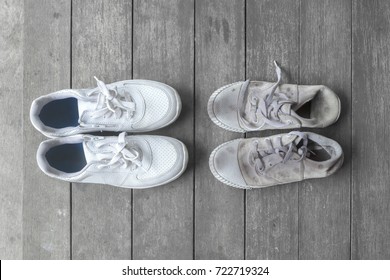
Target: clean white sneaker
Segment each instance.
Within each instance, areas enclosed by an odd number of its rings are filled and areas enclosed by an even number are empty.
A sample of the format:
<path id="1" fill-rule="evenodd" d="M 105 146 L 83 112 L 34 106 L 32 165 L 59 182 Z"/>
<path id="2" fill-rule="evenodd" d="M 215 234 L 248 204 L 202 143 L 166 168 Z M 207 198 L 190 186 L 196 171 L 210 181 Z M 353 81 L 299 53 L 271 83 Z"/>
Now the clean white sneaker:
<path id="1" fill-rule="evenodd" d="M 117 132 L 121 131 L 134 132 L 143 132 L 155 130 L 168 125 L 175 121 L 181 112 L 181 100 L 176 90 L 169 86 L 160 82 L 145 80 L 125 80 L 106 85 L 95 77 L 98 87 L 91 89 L 68 89 L 59 91 L 40 97 L 33 101 L 30 112 L 30 119 L 35 128 L 48 137 L 60 137 L 97 131 L 106 131 Z"/>
<path id="2" fill-rule="evenodd" d="M 185 171 L 188 160 L 188 153 L 184 144 L 180 141 L 171 137 L 146 135 L 138 136 L 128 136 L 124 132 L 117 136 L 110 136 L 106 137 L 89 135 L 77 135 L 46 140 L 40 144 L 37 153 L 37 159 L 38 165 L 43 172 L 52 177 L 71 182 L 107 184 L 120 187 L 137 189 L 154 187 L 168 183 L 176 179 Z"/>

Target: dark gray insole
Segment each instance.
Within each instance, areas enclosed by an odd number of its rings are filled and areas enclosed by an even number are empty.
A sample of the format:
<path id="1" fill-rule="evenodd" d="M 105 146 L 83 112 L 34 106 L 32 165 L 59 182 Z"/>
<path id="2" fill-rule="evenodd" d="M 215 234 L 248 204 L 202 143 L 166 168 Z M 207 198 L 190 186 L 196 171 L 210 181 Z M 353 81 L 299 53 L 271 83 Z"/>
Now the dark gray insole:
<path id="1" fill-rule="evenodd" d="M 332 157 L 331 156 L 327 150 L 317 143 L 309 139 L 308 140 L 307 148 L 309 153 L 309 158 L 314 161 L 325 161 L 330 159 Z M 297 144 L 297 148 L 299 149 L 303 144 L 303 140 L 302 140 Z"/>
<path id="2" fill-rule="evenodd" d="M 42 122 L 47 126 L 54 128 L 74 127 L 78 126 L 79 115 L 78 108 L 78 102 L 76 98 L 71 97 L 71 98 L 60 99 L 52 101 L 43 106 L 39 115 Z"/>
<path id="3" fill-rule="evenodd" d="M 84 153 L 83 144 L 81 143 L 76 143 L 74 144 L 65 144 L 54 147 L 47 151 L 46 155 L 45 155 L 48 162 L 50 166 L 54 168 L 63 172 L 70 173 L 81 171 L 86 165 L 86 161 Z"/>
<path id="4" fill-rule="evenodd" d="M 298 109 L 297 108 L 296 112 L 299 116 L 303 118 L 310 119 L 311 117 L 311 101 L 309 101 L 304 104 Z"/>

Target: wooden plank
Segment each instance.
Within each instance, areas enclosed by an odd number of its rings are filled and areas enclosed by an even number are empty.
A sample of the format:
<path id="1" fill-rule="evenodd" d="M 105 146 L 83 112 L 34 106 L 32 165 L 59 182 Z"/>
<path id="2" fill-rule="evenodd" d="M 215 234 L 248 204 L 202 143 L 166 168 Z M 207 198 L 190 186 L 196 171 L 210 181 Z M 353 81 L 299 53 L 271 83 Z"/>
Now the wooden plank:
<path id="1" fill-rule="evenodd" d="M 193 141 L 194 137 L 193 128 L 193 121 L 194 49 L 194 2 L 186 0 L 169 0 L 165 1 L 153 0 L 134 0 L 134 18 L 133 53 L 134 61 L 133 68 L 134 78 L 150 79 L 166 83 L 174 87 L 180 94 L 183 106 L 180 118 L 170 126 L 152 134 L 161 134 L 177 138 L 185 143 L 190 153 L 190 158 L 187 170 L 179 179 L 165 186 L 143 190 L 134 190 L 133 195 L 134 218 L 133 223 L 133 255 L 135 259 L 193 259 Z"/>
<path id="2" fill-rule="evenodd" d="M 299 188 L 299 259 L 350 259 L 350 182 L 351 166 L 350 161 L 351 153 L 350 149 L 351 137 L 351 30 L 351 0 L 327 0 L 301 1 L 301 18 L 300 84 L 323 84 L 335 91 L 340 98 L 342 106 L 342 112 L 338 122 L 330 127 L 313 131 L 338 141 L 343 148 L 345 159 L 342 169 L 328 178 L 304 181 Z"/>
<path id="3" fill-rule="evenodd" d="M 247 78 L 254 80 L 276 81 L 273 60 L 277 60 L 285 72 L 283 83 L 296 83 L 298 79 L 299 51 L 299 6 L 296 1 L 281 0 L 269 1 L 263 0 L 259 1 L 247 0 L 246 14 L 247 46 Z M 296 259 L 298 255 L 298 183 L 261 189 L 246 191 L 246 259 Z M 277 133 L 281 131 L 271 131 L 259 133 L 248 133 L 247 137 L 262 136 Z"/>
<path id="4" fill-rule="evenodd" d="M 388 140 L 390 136 L 389 123 L 390 119 L 389 115 L 390 97 L 389 93 L 390 83 L 388 76 L 390 65 L 389 57 L 390 53 L 390 2 L 385 0 L 378 0 L 374 1 L 353 1 L 353 29 L 352 87 L 353 97 L 352 120 L 352 148 L 353 152 L 352 175 L 353 196 L 352 209 L 352 259 L 390 259 L 390 209 L 389 205 L 390 195 L 389 183 L 390 179 L 388 153 L 389 149 Z"/>
<path id="5" fill-rule="evenodd" d="M 36 150 L 39 143 L 46 138 L 33 128 L 29 119 L 29 113 L 31 102 L 38 97 L 70 86 L 70 14 L 71 0 L 53 1 L 45 0 L 33 1 L 25 1 L 24 11 L 25 15 L 24 26 L 24 51 L 23 110 L 23 153 L 24 157 L 23 184 L 23 259 L 68 259 L 70 255 L 70 192 L 69 183 L 49 178 L 40 171 L 36 162 Z"/>
<path id="6" fill-rule="evenodd" d="M 72 73 L 73 88 L 94 87 L 95 82 L 92 76 L 96 75 L 100 79 L 108 83 L 121 80 L 130 79 L 132 75 L 131 71 L 132 59 L 131 49 L 132 39 L 132 1 L 105 1 L 101 0 L 96 1 L 73 0 L 73 15 L 72 20 L 73 24 Z M 73 216 L 73 259 L 131 259 L 131 190 L 107 186 L 91 184 L 73 184 L 72 202 Z"/>
<path id="7" fill-rule="evenodd" d="M 2 159 L 0 163 L 0 259 L 22 259 L 22 221 L 23 179 L 19 172 L 23 169 L 22 131 L 22 108 L 21 104 L 23 100 L 23 32 L 24 8 L 23 1 L 19 0 L 5 1 L 1 0 L 0 6 L 3 7 L 0 11 L 0 55 L 0 77 L 0 119 L 0 129 L 2 132 L 2 141 L 3 145 L 0 146 L 0 158 Z M 10 144 L 15 147 L 10 149 Z"/>
<path id="8" fill-rule="evenodd" d="M 213 1 L 202 0 L 196 2 L 195 20 L 196 24 L 195 69 L 195 156 L 196 160 L 195 177 L 195 259 L 244 259 L 244 190 L 235 189 L 222 184 L 213 177 L 207 164 L 211 151 L 220 144 L 235 138 L 243 137 L 243 134 L 233 133 L 224 130 L 213 124 L 208 115 L 207 110 L 208 100 L 213 91 L 222 86 L 245 79 L 245 9 L 244 0 L 234 1 L 213 0 Z"/>

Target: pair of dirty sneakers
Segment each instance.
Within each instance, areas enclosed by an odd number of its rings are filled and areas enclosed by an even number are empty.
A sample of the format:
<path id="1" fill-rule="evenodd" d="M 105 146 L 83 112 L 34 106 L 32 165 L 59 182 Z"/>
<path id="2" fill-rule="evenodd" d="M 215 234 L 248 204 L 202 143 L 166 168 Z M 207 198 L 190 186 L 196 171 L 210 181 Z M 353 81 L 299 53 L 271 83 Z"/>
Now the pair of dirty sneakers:
<path id="1" fill-rule="evenodd" d="M 98 87 L 90 89 L 69 89 L 56 92 L 40 97 L 33 101 L 30 112 L 30 119 L 35 128 L 48 137 L 52 138 L 41 143 L 37 152 L 37 161 L 41 170 L 48 175 L 55 178 L 71 182 L 108 184 L 115 186 L 131 188 L 143 188 L 159 186 L 175 180 L 185 171 L 188 160 L 188 153 L 185 145 L 180 141 L 170 137 L 146 135 L 127 135 L 126 131 L 139 133 L 152 131 L 166 126 L 174 122 L 179 116 L 181 109 L 181 100 L 175 89 L 163 83 L 145 80 L 127 80 L 106 85 L 95 77 Z M 109 132 L 117 132 L 124 131 L 117 136 L 102 136 L 89 134 L 100 131 Z"/>
<path id="2" fill-rule="evenodd" d="M 336 141 L 311 132 L 291 131 L 293 132 L 258 138 L 245 138 L 232 140 L 217 147 L 210 155 L 209 163 L 212 174 L 221 182 L 233 187 L 249 189 L 258 188 L 300 181 L 305 179 L 326 177 L 332 174 L 340 168 L 343 162 L 343 152 L 341 147 Z M 208 103 L 208 112 L 212 121 L 219 126 L 227 130 L 241 133 L 274 129 L 321 128 L 328 126 L 336 122 L 340 114 L 340 100 L 334 92 L 325 86 L 317 86 L 281 84 L 282 71 L 275 61 L 277 78 L 276 82 L 249 81 L 233 83 L 216 90 L 211 96 Z"/>

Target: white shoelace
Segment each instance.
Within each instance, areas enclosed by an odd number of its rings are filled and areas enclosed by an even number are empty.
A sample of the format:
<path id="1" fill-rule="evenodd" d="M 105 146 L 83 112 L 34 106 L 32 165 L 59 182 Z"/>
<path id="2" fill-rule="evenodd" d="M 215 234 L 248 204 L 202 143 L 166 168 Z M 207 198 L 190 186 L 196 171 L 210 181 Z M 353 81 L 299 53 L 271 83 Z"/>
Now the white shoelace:
<path id="1" fill-rule="evenodd" d="M 280 119 L 279 114 L 281 109 L 283 105 L 295 103 L 289 99 L 285 93 L 279 92 L 276 93 L 276 90 L 279 85 L 281 81 L 282 72 L 279 66 L 275 60 L 274 62 L 275 68 L 277 76 L 277 80 L 271 89 L 271 92 L 264 97 L 252 96 L 250 100 L 249 100 L 251 108 L 250 109 L 249 115 L 251 119 L 254 123 L 258 123 L 261 119 L 267 124 L 271 126 L 280 128 L 291 124 L 291 120 L 284 124 Z"/>
<path id="2" fill-rule="evenodd" d="M 117 88 L 109 90 L 105 83 L 101 81 L 94 77 L 100 90 L 98 97 L 96 106 L 94 111 L 91 116 L 91 118 L 95 119 L 106 115 L 110 116 L 114 114 L 116 118 L 120 118 L 123 114 L 123 112 L 126 112 L 127 118 L 131 118 L 134 114 L 135 110 L 135 104 L 129 95 L 125 94 L 121 95 L 118 92 Z M 89 96 L 97 92 L 91 92 L 88 96 Z"/>
<path id="3" fill-rule="evenodd" d="M 310 155 L 307 147 L 308 143 L 308 139 L 307 134 L 299 131 L 292 131 L 287 135 L 297 136 L 299 140 L 303 140 L 302 146 L 298 148 L 296 142 L 294 141 L 287 145 L 282 145 L 281 137 L 276 138 L 280 141 L 278 146 L 274 147 L 271 140 L 268 138 L 265 139 L 269 149 L 267 150 L 260 150 L 258 147 L 258 142 L 253 140 L 253 150 L 249 154 L 249 161 L 254 167 L 256 172 L 261 176 L 265 168 L 265 163 L 263 162 L 263 158 L 272 154 L 277 154 L 280 158 L 276 161 L 272 161 L 269 163 L 271 167 L 280 163 L 285 163 L 290 160 L 294 153 L 300 156 L 298 159 L 294 160 L 298 162 L 301 161 L 306 157 Z"/>
<path id="4" fill-rule="evenodd" d="M 127 147 L 126 136 L 126 132 L 121 132 L 118 137 L 118 141 L 116 145 L 112 145 L 111 143 L 105 143 L 101 145 L 97 145 L 98 148 L 111 149 L 113 154 L 112 158 L 106 158 L 107 162 L 102 164 L 98 165 L 98 169 L 113 166 L 121 166 L 121 168 L 126 168 L 130 166 L 132 171 L 140 167 L 142 168 L 141 156 L 139 152 L 135 148 Z"/>

